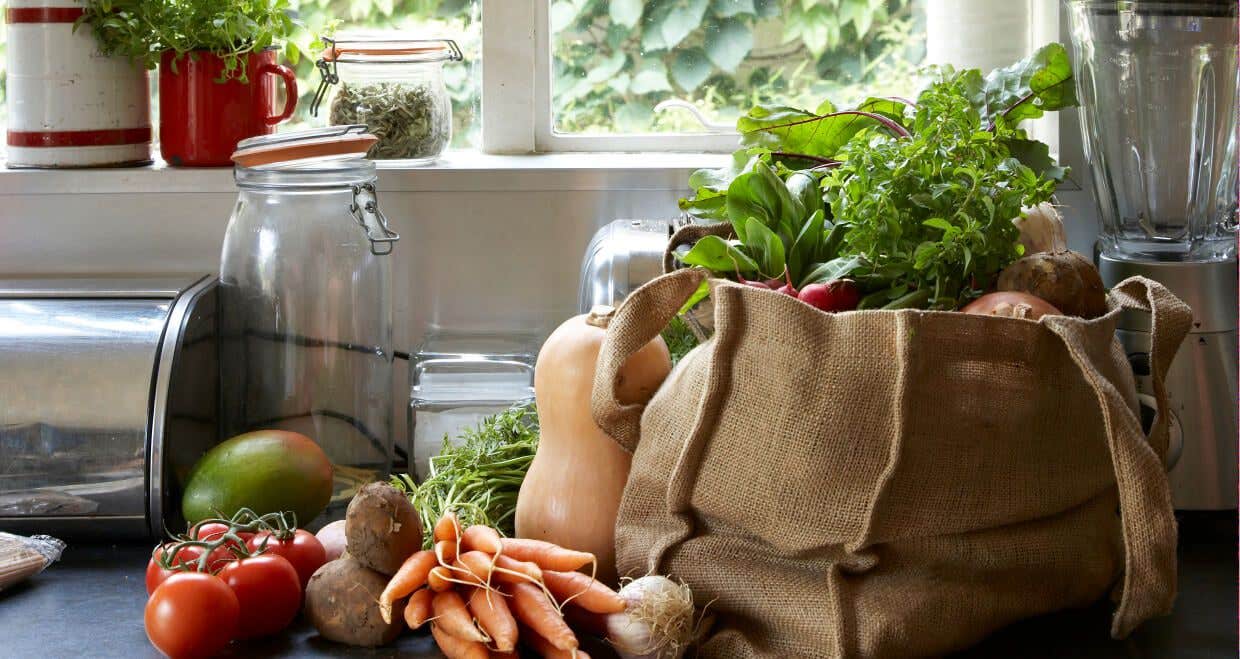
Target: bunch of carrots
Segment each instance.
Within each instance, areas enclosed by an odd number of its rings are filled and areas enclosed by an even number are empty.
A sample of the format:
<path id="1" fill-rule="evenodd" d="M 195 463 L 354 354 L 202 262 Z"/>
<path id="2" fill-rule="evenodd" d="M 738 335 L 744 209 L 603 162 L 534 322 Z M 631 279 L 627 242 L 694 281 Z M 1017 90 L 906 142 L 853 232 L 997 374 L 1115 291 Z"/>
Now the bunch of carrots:
<path id="1" fill-rule="evenodd" d="M 390 624 L 395 604 L 408 596 L 403 618 L 412 630 L 430 622 L 432 634 L 441 651 L 450 659 L 486 659 L 490 657 L 515 657 L 518 642 L 548 658 L 589 659 L 565 619 L 565 607 L 574 607 L 597 615 L 624 612 L 626 602 L 610 588 L 578 570 L 596 564 L 594 555 L 537 540 L 502 538 L 494 528 L 476 524 L 462 529 L 456 516 L 449 511 L 433 526 L 433 549 L 420 551 L 408 557 L 380 596 L 380 613 Z"/>

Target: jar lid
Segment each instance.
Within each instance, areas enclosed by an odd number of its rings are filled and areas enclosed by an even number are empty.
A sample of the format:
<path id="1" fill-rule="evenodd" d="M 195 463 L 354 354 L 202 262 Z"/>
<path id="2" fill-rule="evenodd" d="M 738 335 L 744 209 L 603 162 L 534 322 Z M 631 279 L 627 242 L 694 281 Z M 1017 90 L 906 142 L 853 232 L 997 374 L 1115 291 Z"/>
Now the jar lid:
<path id="1" fill-rule="evenodd" d="M 362 158 L 379 139 L 368 132 L 366 125 L 346 125 L 261 136 L 243 140 L 232 155 L 232 160 L 241 167 L 299 167 L 326 160 Z"/>
<path id="2" fill-rule="evenodd" d="M 373 37 L 342 37 L 338 39 L 323 38 L 326 48 L 320 57 L 323 62 L 366 63 L 416 63 L 450 61 L 463 61 L 463 56 L 456 42 L 450 39 L 416 39 Z"/>

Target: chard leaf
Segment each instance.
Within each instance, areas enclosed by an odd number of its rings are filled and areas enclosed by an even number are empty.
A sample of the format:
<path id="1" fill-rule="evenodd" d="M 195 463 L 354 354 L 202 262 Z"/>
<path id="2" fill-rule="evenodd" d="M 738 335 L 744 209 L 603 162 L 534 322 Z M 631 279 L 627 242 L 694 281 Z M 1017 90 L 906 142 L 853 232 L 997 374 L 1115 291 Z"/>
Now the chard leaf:
<path id="1" fill-rule="evenodd" d="M 1021 137 L 1001 141 L 1013 157 L 1031 169 L 1041 177 L 1053 180 L 1059 183 L 1066 179 L 1069 169 L 1061 165 L 1051 157 L 1048 145 L 1042 142 Z"/>
<path id="2" fill-rule="evenodd" d="M 833 158 L 839 149 L 861 131 L 869 128 L 884 127 L 898 134 L 908 134 L 900 124 L 882 115 L 858 110 L 849 110 L 818 115 L 804 110 L 783 106 L 766 106 L 758 105 L 736 121 L 743 146 L 767 148 L 774 152 L 804 154 L 821 158 Z"/>
<path id="3" fill-rule="evenodd" d="M 825 237 L 824 229 L 825 215 L 823 209 L 819 208 L 814 211 L 807 222 L 803 225 L 787 254 L 787 265 L 789 273 L 793 281 L 799 281 L 804 269 L 814 262 L 815 256 Z"/>
<path id="4" fill-rule="evenodd" d="M 704 280 L 682 306 L 677 315 L 684 315 L 690 311 L 700 302 L 708 297 L 710 293 L 709 280 Z"/>
<path id="5" fill-rule="evenodd" d="M 836 258 L 820 264 L 813 269 L 800 281 L 799 288 L 814 283 L 825 283 L 847 277 L 862 266 L 864 262 L 860 256 L 849 256 Z"/>
<path id="6" fill-rule="evenodd" d="M 690 250 L 680 260 L 686 264 L 705 267 L 717 273 L 753 273 L 759 270 L 758 264 L 740 249 L 741 245 L 740 241 L 729 241 L 717 236 L 709 235 L 698 240 Z"/>
<path id="7" fill-rule="evenodd" d="M 1010 127 L 1014 127 L 1025 119 L 1037 119 L 1045 112 L 1078 105 L 1074 85 L 1070 59 L 1062 44 L 1052 43 L 1043 47 L 1029 57 L 1010 66 L 994 70 L 984 78 L 980 110 L 983 123 L 992 127 L 999 121 Z"/>
<path id="8" fill-rule="evenodd" d="M 753 251 L 759 266 L 759 271 L 765 276 L 772 278 L 778 277 L 784 273 L 786 264 L 785 247 L 780 237 L 765 224 L 756 218 L 751 217 L 745 223 L 745 238 L 744 243 Z"/>
<path id="9" fill-rule="evenodd" d="M 750 159 L 743 149 L 734 153 L 732 162 L 728 167 L 699 169 L 690 176 L 689 185 L 694 191 L 694 196 L 680 199 L 678 204 L 681 210 L 702 218 L 721 220 L 727 220 L 726 205 L 726 192 L 733 179 L 747 169 Z"/>

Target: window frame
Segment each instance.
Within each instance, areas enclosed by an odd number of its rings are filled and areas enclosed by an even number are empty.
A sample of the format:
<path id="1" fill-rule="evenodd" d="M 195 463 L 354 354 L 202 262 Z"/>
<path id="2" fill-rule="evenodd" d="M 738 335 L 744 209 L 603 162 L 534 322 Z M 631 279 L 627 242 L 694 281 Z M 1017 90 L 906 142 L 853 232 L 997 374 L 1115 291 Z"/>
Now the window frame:
<path id="1" fill-rule="evenodd" d="M 482 151 L 496 154 L 588 152 L 650 152 L 729 153 L 735 150 L 738 138 L 737 132 L 689 134 L 663 133 L 601 135 L 567 135 L 554 132 L 552 85 L 553 60 L 549 10 L 552 0 L 482 0 Z M 1040 44 L 1059 40 L 1059 3 L 1040 0 L 1023 0 L 1028 3 L 1030 15 L 1030 44 Z M 1053 153 L 1058 151 L 1059 123 L 1051 115 L 1030 123 L 1029 130 L 1032 136 L 1049 144 Z"/>

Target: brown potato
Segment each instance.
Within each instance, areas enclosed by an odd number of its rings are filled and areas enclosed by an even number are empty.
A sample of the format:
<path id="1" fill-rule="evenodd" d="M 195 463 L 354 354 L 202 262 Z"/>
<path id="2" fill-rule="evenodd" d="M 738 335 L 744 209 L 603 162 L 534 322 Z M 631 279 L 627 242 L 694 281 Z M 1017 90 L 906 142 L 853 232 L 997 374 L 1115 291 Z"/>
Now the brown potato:
<path id="1" fill-rule="evenodd" d="M 395 603 L 392 623 L 384 623 L 380 613 L 378 600 L 388 581 L 385 576 L 365 567 L 352 558 L 346 556 L 325 564 L 316 571 L 307 585 L 305 596 L 305 614 L 321 635 L 329 640 L 350 645 L 372 647 L 389 643 L 397 637 L 403 628 L 404 599 Z"/>
<path id="2" fill-rule="evenodd" d="M 406 558 L 421 548 L 423 538 L 420 519 L 406 495 L 387 483 L 378 482 L 365 485 L 353 498 L 346 511 L 346 552 L 364 566 L 388 576 L 394 575 Z"/>

